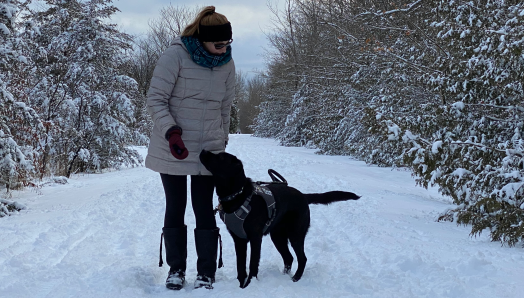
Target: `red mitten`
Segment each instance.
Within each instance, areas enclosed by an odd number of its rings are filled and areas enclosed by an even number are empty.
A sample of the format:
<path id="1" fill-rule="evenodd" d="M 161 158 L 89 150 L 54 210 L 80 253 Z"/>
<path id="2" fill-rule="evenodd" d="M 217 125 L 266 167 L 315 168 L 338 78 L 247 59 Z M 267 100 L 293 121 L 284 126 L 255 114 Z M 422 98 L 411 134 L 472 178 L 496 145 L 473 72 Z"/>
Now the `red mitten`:
<path id="1" fill-rule="evenodd" d="M 168 139 L 171 153 L 174 157 L 180 160 L 186 159 L 188 155 L 188 151 L 183 142 L 181 138 L 182 133 L 182 129 L 178 126 L 174 126 L 168 130 L 166 134 L 166 138 Z"/>

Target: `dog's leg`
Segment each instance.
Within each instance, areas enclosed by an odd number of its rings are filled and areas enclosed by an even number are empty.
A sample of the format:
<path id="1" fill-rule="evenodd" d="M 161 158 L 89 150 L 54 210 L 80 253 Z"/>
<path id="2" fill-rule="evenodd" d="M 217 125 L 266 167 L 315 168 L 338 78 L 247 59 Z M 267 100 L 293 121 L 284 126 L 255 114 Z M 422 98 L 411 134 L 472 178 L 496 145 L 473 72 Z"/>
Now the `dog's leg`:
<path id="1" fill-rule="evenodd" d="M 291 231 L 290 230 L 289 238 L 291 245 L 293 248 L 297 257 L 298 266 L 294 276 L 291 278 L 294 282 L 298 281 L 302 277 L 306 264 L 307 260 L 304 249 L 304 245 L 305 239 L 309 225 L 309 220 L 306 220 L 304 225 L 297 227 Z"/>
<path id="2" fill-rule="evenodd" d="M 258 273 L 260 257 L 261 255 L 261 251 L 262 235 L 250 239 L 251 254 L 250 259 L 250 264 L 249 268 L 250 270 L 248 279 L 248 283 L 250 282 L 253 277 L 257 277 Z"/>
<path id="3" fill-rule="evenodd" d="M 294 282 L 299 281 L 302 276 L 306 265 L 307 259 L 307 258 L 304 251 L 304 238 L 300 239 L 296 239 L 290 240 L 291 245 L 293 248 L 297 257 L 298 266 L 294 276 L 293 275 L 292 279 Z"/>
<path id="4" fill-rule="evenodd" d="M 235 249 L 237 261 L 237 278 L 239 281 L 241 289 L 242 288 L 246 287 L 248 283 L 248 276 L 246 270 L 247 247 L 248 240 L 237 237 L 234 233 L 230 233 L 233 237 L 235 245 Z"/>
<path id="5" fill-rule="evenodd" d="M 289 274 L 290 272 L 293 261 L 293 257 L 289 249 L 288 242 L 287 233 L 284 227 L 275 226 L 272 230 L 270 234 L 272 240 L 276 248 L 281 255 L 284 263 L 284 267 L 283 274 Z"/>

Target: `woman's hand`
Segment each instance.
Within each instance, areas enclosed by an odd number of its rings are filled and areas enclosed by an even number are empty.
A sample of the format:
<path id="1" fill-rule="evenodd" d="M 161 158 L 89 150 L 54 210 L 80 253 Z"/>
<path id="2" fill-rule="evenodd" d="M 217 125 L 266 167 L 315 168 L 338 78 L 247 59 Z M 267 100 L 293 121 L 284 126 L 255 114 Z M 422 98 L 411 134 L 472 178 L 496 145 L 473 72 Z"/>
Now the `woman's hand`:
<path id="1" fill-rule="evenodd" d="M 182 133 L 182 129 L 178 126 L 174 126 L 168 130 L 166 134 L 166 139 L 168 140 L 170 148 L 171 154 L 176 158 L 180 160 L 186 159 L 188 155 L 188 151 L 183 142 L 181 138 Z"/>

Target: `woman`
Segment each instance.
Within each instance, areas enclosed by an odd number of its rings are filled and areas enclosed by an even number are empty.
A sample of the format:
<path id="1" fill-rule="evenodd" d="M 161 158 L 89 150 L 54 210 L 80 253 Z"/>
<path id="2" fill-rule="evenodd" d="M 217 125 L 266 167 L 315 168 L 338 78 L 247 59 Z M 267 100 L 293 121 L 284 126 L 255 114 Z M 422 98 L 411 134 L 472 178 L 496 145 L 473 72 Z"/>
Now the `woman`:
<path id="1" fill-rule="evenodd" d="M 170 46 L 158 60 L 148 92 L 147 106 L 154 123 L 149 149 L 145 164 L 147 168 L 160 173 L 166 197 L 166 207 L 163 231 L 166 253 L 166 261 L 170 268 L 166 284 L 169 289 L 180 290 L 185 282 L 185 277 L 187 250 L 187 227 L 184 222 L 184 217 L 187 199 L 187 176 L 191 175 L 191 201 L 196 220 L 196 228 L 194 232 L 197 257 L 197 277 L 194 288 L 205 287 L 211 289 L 215 279 L 218 235 L 213 208 L 213 198 L 214 186 L 211 174 L 200 162 L 199 155 L 203 149 L 217 153 L 224 151 L 227 143 L 230 120 L 230 111 L 234 95 L 235 67 L 231 55 L 232 30 L 231 25 L 225 16 L 215 12 L 215 7 L 209 6 L 203 9 L 192 23 L 186 27 L 181 35 L 173 40 Z"/>

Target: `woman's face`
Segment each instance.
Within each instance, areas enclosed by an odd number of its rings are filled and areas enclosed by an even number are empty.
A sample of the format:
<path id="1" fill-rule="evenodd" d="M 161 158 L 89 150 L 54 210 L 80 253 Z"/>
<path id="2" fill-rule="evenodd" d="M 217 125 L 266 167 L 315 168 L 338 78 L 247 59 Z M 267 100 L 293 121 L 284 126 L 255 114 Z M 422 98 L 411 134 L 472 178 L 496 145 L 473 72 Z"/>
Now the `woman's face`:
<path id="1" fill-rule="evenodd" d="M 222 47 L 221 49 L 217 49 L 215 48 L 215 44 L 217 45 L 226 44 L 229 42 L 227 41 L 221 41 L 217 42 L 203 42 L 204 48 L 210 53 L 214 55 L 218 55 L 223 54 L 227 51 L 227 47 Z"/>

